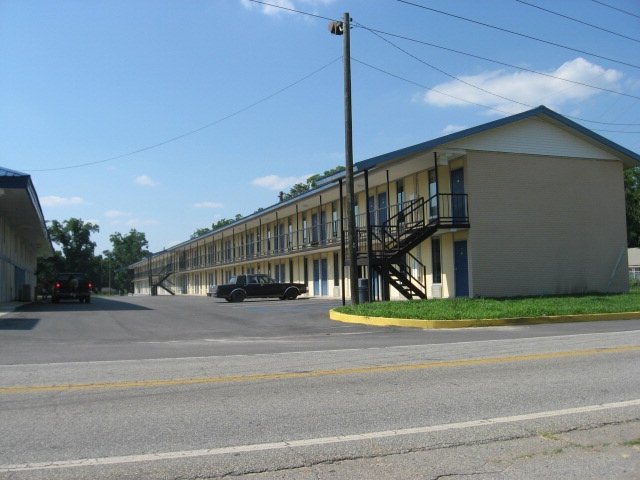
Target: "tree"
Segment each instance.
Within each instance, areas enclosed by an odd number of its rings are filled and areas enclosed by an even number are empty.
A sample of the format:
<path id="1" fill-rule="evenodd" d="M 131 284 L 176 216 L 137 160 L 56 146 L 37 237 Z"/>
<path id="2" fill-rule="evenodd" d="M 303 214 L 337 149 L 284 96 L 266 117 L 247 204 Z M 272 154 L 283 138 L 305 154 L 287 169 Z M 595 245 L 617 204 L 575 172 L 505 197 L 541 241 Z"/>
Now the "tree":
<path id="1" fill-rule="evenodd" d="M 126 236 L 118 232 L 112 234 L 109 238 L 112 245 L 112 250 L 103 252 L 109 261 L 113 283 L 114 287 L 120 290 L 130 291 L 133 280 L 133 271 L 126 267 L 143 259 L 151 253 L 147 250 L 148 244 L 145 234 L 132 228 Z"/>
<path id="2" fill-rule="evenodd" d="M 338 166 L 334 168 L 326 171 L 322 174 L 316 174 L 311 176 L 306 179 L 305 183 L 300 183 L 293 185 L 288 193 L 282 195 L 283 200 L 287 200 L 299 195 L 312 189 L 317 187 L 320 180 L 327 177 L 339 172 L 345 170 L 345 166 Z"/>
<path id="3" fill-rule="evenodd" d="M 228 219 L 224 218 L 215 223 L 211 224 L 211 228 L 201 228 L 195 231 L 190 237 L 190 239 L 194 239 L 205 234 L 220 228 L 224 227 L 233 223 L 243 218 L 241 214 L 236 214 L 235 219 Z"/>
<path id="4" fill-rule="evenodd" d="M 625 170 L 625 188 L 626 210 L 627 229 L 628 239 L 628 247 L 632 248 L 636 247 L 640 247 L 640 167 Z"/>
<path id="5" fill-rule="evenodd" d="M 96 243 L 91 240 L 91 233 L 99 233 L 99 226 L 76 218 L 71 218 L 62 222 L 53 219 L 48 227 L 48 232 L 53 243 L 58 244 L 61 248 L 61 257 L 57 260 L 61 263 L 56 266 L 60 269 L 71 272 L 82 272 L 92 276 L 95 274 L 96 262 L 94 255 Z"/>

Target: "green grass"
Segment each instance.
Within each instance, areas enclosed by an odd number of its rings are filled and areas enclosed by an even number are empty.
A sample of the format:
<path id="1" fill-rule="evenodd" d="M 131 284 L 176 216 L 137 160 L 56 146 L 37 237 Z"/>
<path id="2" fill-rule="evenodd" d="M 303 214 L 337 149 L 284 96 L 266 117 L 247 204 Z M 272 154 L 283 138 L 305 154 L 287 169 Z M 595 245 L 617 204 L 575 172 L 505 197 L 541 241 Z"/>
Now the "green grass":
<path id="1" fill-rule="evenodd" d="M 474 299 L 464 298 L 450 299 L 374 302 L 335 308 L 338 312 L 355 315 L 378 317 L 435 320 L 514 318 L 549 316 L 628 312 L 640 311 L 640 286 L 634 284 L 629 294 L 590 294 L 570 296 L 550 296 L 495 299 L 482 298 Z"/>

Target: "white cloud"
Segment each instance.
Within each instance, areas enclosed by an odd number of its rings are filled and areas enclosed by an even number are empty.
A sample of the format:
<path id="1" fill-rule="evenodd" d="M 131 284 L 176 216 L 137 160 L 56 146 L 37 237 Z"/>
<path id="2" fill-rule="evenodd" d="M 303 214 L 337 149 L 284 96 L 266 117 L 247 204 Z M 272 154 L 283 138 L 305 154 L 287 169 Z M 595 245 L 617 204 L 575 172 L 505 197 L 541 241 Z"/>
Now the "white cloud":
<path id="1" fill-rule="evenodd" d="M 116 218 L 126 216 L 131 216 L 132 214 L 128 212 L 123 212 L 116 210 L 109 210 L 104 213 L 105 216 L 109 218 Z"/>
<path id="2" fill-rule="evenodd" d="M 306 183 L 306 180 L 312 175 L 307 175 L 299 177 L 280 177 L 276 175 L 268 175 L 268 176 L 257 178 L 252 181 L 252 184 L 261 187 L 276 191 L 282 191 L 287 189 L 298 183 Z"/>
<path id="3" fill-rule="evenodd" d="M 206 202 L 201 202 L 193 204 L 193 207 L 198 208 L 220 208 L 224 206 L 223 204 L 214 202 L 204 201 Z"/>
<path id="4" fill-rule="evenodd" d="M 284 9 L 297 10 L 303 10 L 310 7 L 313 8 L 319 5 L 327 5 L 332 3 L 336 0 L 268 0 L 271 5 L 261 4 L 247 0 L 240 0 L 243 6 L 248 9 L 257 8 L 264 14 L 270 16 L 276 16 L 283 13 L 294 13 Z"/>
<path id="5" fill-rule="evenodd" d="M 137 177 L 134 181 L 137 184 L 143 186 L 148 186 L 152 187 L 157 186 L 160 184 L 152 179 L 148 176 L 146 175 L 142 175 Z"/>
<path id="6" fill-rule="evenodd" d="M 582 100 L 602 92 L 600 90 L 560 80 L 564 79 L 596 86 L 601 88 L 616 89 L 624 74 L 614 69 L 605 69 L 582 58 L 576 58 L 547 73 L 555 78 L 522 71 L 510 73 L 499 70 L 486 72 L 470 76 L 459 76 L 466 84 L 456 80 L 438 85 L 424 95 L 423 100 L 428 104 L 441 107 L 458 106 L 469 106 L 475 103 L 495 108 L 508 113 L 516 113 L 543 104 L 551 108 L 556 108 L 565 103 L 574 100 Z M 511 99 L 523 104 L 511 102 L 505 99 Z M 487 91 L 480 90 L 470 85 L 479 87 Z"/>
<path id="7" fill-rule="evenodd" d="M 130 227 L 141 227 L 147 225 L 156 225 L 160 223 L 159 221 L 150 219 L 146 220 L 136 219 L 138 218 L 132 218 L 132 219 L 127 220 L 126 225 Z"/>
<path id="8" fill-rule="evenodd" d="M 443 130 L 442 133 L 447 134 L 449 134 L 464 130 L 465 129 L 469 127 L 465 126 L 455 125 L 449 124 L 451 125 L 447 125 Z"/>
<path id="9" fill-rule="evenodd" d="M 85 202 L 83 198 L 79 197 L 70 197 L 68 198 L 56 196 L 47 196 L 40 199 L 41 205 L 45 207 L 52 207 L 67 206 L 84 204 Z"/>

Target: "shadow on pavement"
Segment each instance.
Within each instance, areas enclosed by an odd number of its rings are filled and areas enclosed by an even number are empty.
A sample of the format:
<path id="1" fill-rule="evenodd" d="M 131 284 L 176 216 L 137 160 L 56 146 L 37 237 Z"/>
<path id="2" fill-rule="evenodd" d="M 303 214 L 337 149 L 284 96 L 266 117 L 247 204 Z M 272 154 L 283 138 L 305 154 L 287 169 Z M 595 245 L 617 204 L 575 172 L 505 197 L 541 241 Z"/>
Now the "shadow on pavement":
<path id="1" fill-rule="evenodd" d="M 117 311 L 154 310 L 150 308 L 115 299 L 111 297 L 107 299 L 99 297 L 92 297 L 90 304 L 82 303 L 76 300 L 61 300 L 60 303 L 53 304 L 50 299 L 40 299 L 35 302 L 19 307 L 15 312 L 37 312 L 60 311 Z"/>
<path id="2" fill-rule="evenodd" d="M 13 318 L 6 319 L 0 318 L 0 330 L 32 330 L 39 323 L 40 319 L 36 318 Z"/>

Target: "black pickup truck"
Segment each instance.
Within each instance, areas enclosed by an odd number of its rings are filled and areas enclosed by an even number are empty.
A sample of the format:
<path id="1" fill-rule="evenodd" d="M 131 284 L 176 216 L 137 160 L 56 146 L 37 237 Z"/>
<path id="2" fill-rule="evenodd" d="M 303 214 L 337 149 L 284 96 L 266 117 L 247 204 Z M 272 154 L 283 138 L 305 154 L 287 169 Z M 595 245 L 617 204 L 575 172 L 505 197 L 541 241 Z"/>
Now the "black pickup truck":
<path id="1" fill-rule="evenodd" d="M 283 300 L 295 300 L 299 295 L 307 292 L 307 288 L 305 284 L 299 283 L 283 283 L 277 282 L 266 275 L 260 274 L 249 274 L 247 275 L 239 275 L 231 278 L 228 284 L 211 286 L 209 291 L 208 296 L 223 298 L 230 302 L 240 302 L 247 298 L 279 298 Z"/>
<path id="2" fill-rule="evenodd" d="M 52 290 L 52 303 L 59 303 L 61 299 L 77 299 L 81 303 L 90 303 L 91 297 L 92 283 L 88 280 L 87 276 L 81 273 L 62 273 L 57 275 L 53 283 Z"/>

